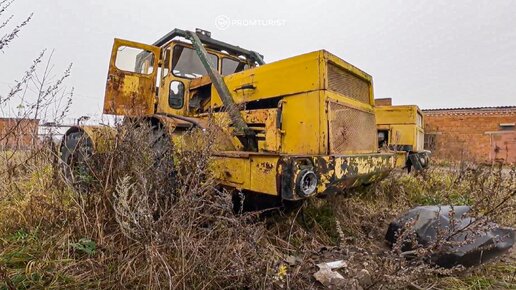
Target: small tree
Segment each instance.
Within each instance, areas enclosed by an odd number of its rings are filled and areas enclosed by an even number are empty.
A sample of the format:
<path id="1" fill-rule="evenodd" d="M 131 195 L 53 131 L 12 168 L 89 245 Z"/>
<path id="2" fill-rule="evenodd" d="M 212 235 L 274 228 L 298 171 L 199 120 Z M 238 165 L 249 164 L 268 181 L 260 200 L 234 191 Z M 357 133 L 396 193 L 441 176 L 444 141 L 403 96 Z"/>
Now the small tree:
<path id="1" fill-rule="evenodd" d="M 40 152 L 42 147 L 38 134 L 38 120 L 45 120 L 59 124 L 69 111 L 73 93 L 73 88 L 67 90 L 65 83 L 71 72 L 71 64 L 60 74 L 54 74 L 54 67 L 52 63 L 53 51 L 49 53 L 44 48 L 21 76 L 14 83 L 7 92 L 0 92 L 0 116 L 12 118 L 0 129 L 0 159 L 4 166 L 0 170 L 0 174 L 8 172 L 10 177 L 17 167 L 32 159 Z M 33 13 L 17 24 L 13 24 L 14 15 L 5 16 L 7 12 L 15 0 L 0 0 L 0 36 L 5 31 L 4 35 L 0 39 L 0 51 L 5 55 L 10 44 L 17 39 L 24 27 L 28 25 L 33 17 Z M 30 145 L 27 149 L 27 139 L 33 140 Z M 17 154 L 23 149 L 27 154 Z"/>

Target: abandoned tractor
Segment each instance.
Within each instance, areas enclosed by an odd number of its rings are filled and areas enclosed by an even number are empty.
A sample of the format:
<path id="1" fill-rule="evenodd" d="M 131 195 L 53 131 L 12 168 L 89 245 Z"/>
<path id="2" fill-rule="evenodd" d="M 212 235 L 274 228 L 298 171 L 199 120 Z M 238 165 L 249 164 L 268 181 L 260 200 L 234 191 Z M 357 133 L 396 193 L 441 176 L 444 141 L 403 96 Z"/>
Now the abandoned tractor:
<path id="1" fill-rule="evenodd" d="M 222 127 L 221 139 L 214 154 L 213 171 L 220 185 L 240 191 L 268 195 L 284 200 L 294 201 L 371 183 L 387 175 L 394 165 L 394 153 L 379 153 L 375 117 L 372 78 L 368 74 L 324 50 L 317 51 L 266 64 L 261 54 L 213 39 L 210 33 L 199 29 L 194 32 L 175 29 L 151 45 L 115 39 L 109 66 L 103 113 L 153 123 L 154 127 L 165 128 L 172 145 L 181 137 L 183 132 L 215 120 L 227 120 L 227 126 Z M 62 158 L 70 167 L 79 166 L 83 151 L 102 150 L 103 139 L 110 135 L 105 127 L 76 126 L 70 129 L 63 138 Z M 87 138 L 88 142 L 74 142 L 78 137 Z M 78 144 L 87 144 L 86 149 L 80 149 Z"/>
<path id="2" fill-rule="evenodd" d="M 396 155 L 396 167 L 407 169 L 409 173 L 413 167 L 416 170 L 422 170 L 428 168 L 429 162 L 430 151 L 424 149 L 424 116 L 418 106 L 414 105 L 404 105 L 392 106 L 392 104 L 382 105 L 375 106 L 376 121 L 378 132 L 378 144 L 380 148 L 389 152 L 394 152 Z"/>

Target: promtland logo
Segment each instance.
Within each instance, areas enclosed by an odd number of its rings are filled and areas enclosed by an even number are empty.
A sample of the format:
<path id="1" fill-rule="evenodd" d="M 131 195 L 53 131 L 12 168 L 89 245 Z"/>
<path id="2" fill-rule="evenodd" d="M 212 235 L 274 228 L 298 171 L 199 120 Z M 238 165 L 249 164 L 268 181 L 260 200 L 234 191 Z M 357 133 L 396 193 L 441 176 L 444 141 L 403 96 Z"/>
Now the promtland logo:
<path id="1" fill-rule="evenodd" d="M 220 30 L 225 30 L 232 26 L 242 26 L 253 27 L 260 26 L 258 27 L 275 26 L 283 26 L 287 23 L 285 19 L 233 19 L 226 15 L 220 15 L 216 17 L 215 22 L 216 27 Z"/>

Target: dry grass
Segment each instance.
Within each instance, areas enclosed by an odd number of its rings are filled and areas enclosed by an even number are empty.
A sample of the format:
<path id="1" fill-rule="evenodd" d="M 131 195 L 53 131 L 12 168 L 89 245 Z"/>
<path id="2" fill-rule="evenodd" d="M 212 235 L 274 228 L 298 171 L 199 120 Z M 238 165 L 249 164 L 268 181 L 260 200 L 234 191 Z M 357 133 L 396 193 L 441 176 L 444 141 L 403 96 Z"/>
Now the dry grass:
<path id="1" fill-rule="evenodd" d="M 305 207 L 303 219 L 298 217 L 291 230 L 289 248 L 292 254 L 301 257 L 306 262 L 301 265 L 300 275 L 305 278 L 316 271 L 314 264 L 341 259 L 347 261 L 348 267 L 340 272 L 347 278 L 351 280 L 361 276 L 360 272 L 366 270 L 370 275 L 365 279 L 358 279 L 364 288 L 396 289 L 409 287 L 425 289 L 430 286 L 434 289 L 514 289 L 516 285 L 516 257 L 513 252 L 499 260 L 475 268 L 446 270 L 432 267 L 423 262 L 425 257 L 413 260 L 405 260 L 385 245 L 384 238 L 388 224 L 399 215 L 409 209 L 419 205 L 437 205 L 441 204 L 464 205 L 471 205 L 478 216 L 484 216 L 487 220 L 494 221 L 506 226 L 516 226 L 516 200 L 515 195 L 516 185 L 515 170 L 508 168 L 471 165 L 462 168 L 442 167 L 433 168 L 423 174 L 409 175 L 396 171 L 387 179 L 374 186 L 349 192 L 348 197 L 334 196 L 327 200 L 313 200 Z M 292 280 L 297 281 L 300 277 L 293 274 Z M 285 229 L 275 231 L 279 235 Z M 283 224 L 279 223 L 275 227 L 280 228 Z M 293 216 L 287 217 L 292 222 Z"/>
<path id="2" fill-rule="evenodd" d="M 396 172 L 379 184 L 323 199 L 314 199 L 291 211 L 275 211 L 266 215 L 258 213 L 233 214 L 230 194 L 217 189 L 208 167 L 213 137 L 209 131 L 192 131 L 190 140 L 197 140 L 198 146 L 178 146 L 158 159 L 148 142 L 151 128 L 130 129 L 120 125 L 115 145 L 110 152 L 94 157 L 88 191 L 77 192 L 59 180 L 52 151 L 41 149 L 35 157 L 11 170 L 11 180 L 0 187 L 0 289 L 53 288 L 100 288 L 115 289 L 128 288 L 237 289 L 278 288 L 305 289 L 322 287 L 313 278 L 317 263 L 345 259 L 349 266 L 339 271 L 352 283 L 360 284 L 364 288 L 385 289 L 432 286 L 436 289 L 495 289 L 516 287 L 514 255 L 473 269 L 442 270 L 430 267 L 420 260 L 408 261 L 385 246 L 384 237 L 388 223 L 405 210 L 418 205 L 441 204 L 467 204 L 473 206 L 477 215 L 483 215 L 501 224 L 511 226 L 516 225 L 515 169 L 471 165 L 467 167 L 436 167 L 422 174 L 409 175 Z"/>
<path id="3" fill-rule="evenodd" d="M 232 212 L 231 197 L 215 189 L 215 184 L 208 171 L 210 144 L 202 140 L 211 140 L 209 132 L 191 131 L 192 140 L 201 140 L 193 150 L 177 150 L 165 153 L 166 158 L 158 158 L 149 144 L 149 128 L 132 128 L 121 126 L 113 151 L 92 157 L 90 177 L 91 185 L 76 192 L 52 179 L 54 168 L 42 158 L 31 164 L 25 164 L 18 176 L 0 195 L 0 220 L 4 221 L 0 226 L 0 263 L 7 286 L 13 285 L 17 288 L 30 287 L 70 288 L 79 287 L 126 288 L 239 288 L 250 285 L 257 289 L 263 281 L 255 279 L 265 275 L 271 255 L 265 244 L 266 236 L 263 226 L 251 215 L 234 216 Z"/>

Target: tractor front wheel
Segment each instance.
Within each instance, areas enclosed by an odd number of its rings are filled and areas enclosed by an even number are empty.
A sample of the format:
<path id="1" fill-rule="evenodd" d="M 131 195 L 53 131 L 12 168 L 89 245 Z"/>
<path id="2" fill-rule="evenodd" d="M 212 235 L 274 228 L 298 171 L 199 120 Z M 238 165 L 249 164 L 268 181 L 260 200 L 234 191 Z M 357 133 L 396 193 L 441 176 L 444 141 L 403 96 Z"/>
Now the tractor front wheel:
<path id="1" fill-rule="evenodd" d="M 62 172 L 65 181 L 74 188 L 83 191 L 87 190 L 91 185 L 94 179 L 92 168 L 93 168 L 93 158 L 94 150 L 92 141 L 87 134 L 82 131 L 78 131 L 65 135 L 61 148 Z"/>

